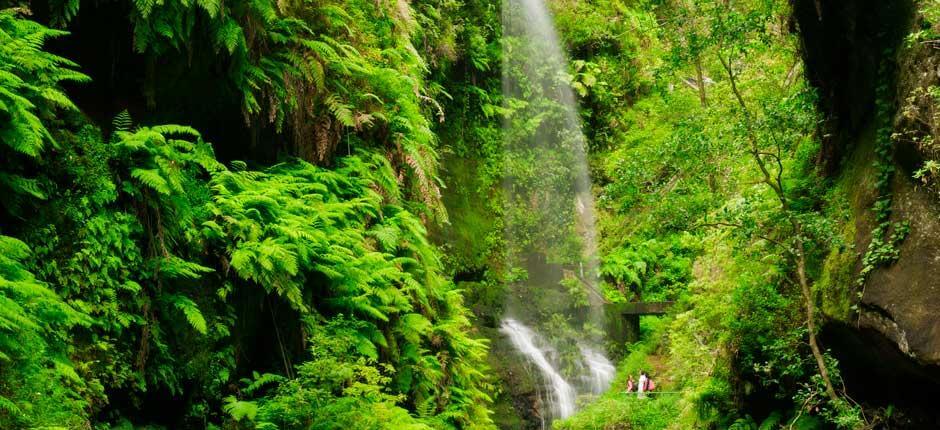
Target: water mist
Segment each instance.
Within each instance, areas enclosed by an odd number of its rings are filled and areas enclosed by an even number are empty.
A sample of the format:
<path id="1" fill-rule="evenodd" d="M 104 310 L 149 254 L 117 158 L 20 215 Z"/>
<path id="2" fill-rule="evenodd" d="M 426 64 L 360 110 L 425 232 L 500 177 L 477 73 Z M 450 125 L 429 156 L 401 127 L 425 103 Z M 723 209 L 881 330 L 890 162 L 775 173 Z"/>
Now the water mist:
<path id="1" fill-rule="evenodd" d="M 577 394 L 602 393 L 610 384 L 616 370 L 603 353 L 604 300 L 598 289 L 598 265 L 594 205 L 586 155 L 586 140 L 582 132 L 577 103 L 571 87 L 564 54 L 550 14 L 542 0 L 504 0 L 502 12 L 503 27 L 504 161 L 504 193 L 506 200 L 504 223 L 511 282 L 501 329 L 516 349 L 538 372 L 545 387 L 539 394 L 541 403 L 549 406 L 541 411 L 543 426 L 553 419 L 567 417 L 575 411 Z"/>

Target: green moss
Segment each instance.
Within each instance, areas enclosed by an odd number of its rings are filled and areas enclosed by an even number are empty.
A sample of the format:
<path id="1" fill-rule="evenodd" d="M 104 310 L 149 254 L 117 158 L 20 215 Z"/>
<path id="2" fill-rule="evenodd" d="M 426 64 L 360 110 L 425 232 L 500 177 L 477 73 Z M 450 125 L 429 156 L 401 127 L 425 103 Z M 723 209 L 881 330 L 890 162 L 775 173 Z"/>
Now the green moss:
<path id="1" fill-rule="evenodd" d="M 494 253 L 502 238 L 501 218 L 494 211 L 493 201 L 499 200 L 487 194 L 495 191 L 487 191 L 481 182 L 481 178 L 477 171 L 479 163 L 472 159 L 457 157 L 450 157 L 444 159 L 445 183 L 460 185 L 443 190 L 442 199 L 449 215 L 449 224 L 434 233 L 438 236 L 436 242 L 443 244 L 447 256 L 458 271 L 481 268 L 495 263 Z"/>
<path id="2" fill-rule="evenodd" d="M 861 133 L 858 139 L 857 148 L 844 163 L 844 170 L 825 197 L 826 210 L 825 215 L 836 227 L 837 231 L 834 242 L 824 260 L 814 290 L 820 300 L 820 308 L 827 317 L 847 322 L 851 318 L 852 308 L 856 300 L 855 294 L 855 284 L 858 271 L 859 250 L 857 245 L 863 245 L 869 241 L 868 235 L 874 222 L 873 215 L 869 209 L 874 199 L 875 186 L 874 182 L 875 172 L 873 168 L 875 131 L 874 127 L 870 127 Z"/>
<path id="3" fill-rule="evenodd" d="M 851 318 L 853 299 L 853 289 L 857 257 L 854 246 L 847 245 L 833 248 L 827 256 L 823 264 L 822 272 L 819 280 L 814 287 L 821 300 L 820 306 L 822 311 L 826 316 L 843 321 L 847 321 Z M 854 218 L 845 224 L 841 236 L 846 239 L 846 243 L 851 243 L 855 233 Z"/>
<path id="4" fill-rule="evenodd" d="M 856 210 L 850 202 L 849 184 L 856 180 L 860 169 L 853 166 L 838 182 L 826 197 L 827 208 L 826 217 L 837 226 L 833 243 L 823 261 L 818 280 L 813 286 L 816 294 L 820 301 L 820 309 L 828 317 L 848 322 L 851 312 L 858 254 L 855 248 L 855 240 L 857 228 Z"/>

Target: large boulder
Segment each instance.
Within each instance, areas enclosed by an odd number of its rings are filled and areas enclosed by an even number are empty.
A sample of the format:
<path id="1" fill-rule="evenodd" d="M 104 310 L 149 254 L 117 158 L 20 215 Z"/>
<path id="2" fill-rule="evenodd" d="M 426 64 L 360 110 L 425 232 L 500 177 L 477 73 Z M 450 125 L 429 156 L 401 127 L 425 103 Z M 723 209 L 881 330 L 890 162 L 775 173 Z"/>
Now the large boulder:
<path id="1" fill-rule="evenodd" d="M 874 271 L 865 282 L 858 313 L 858 326 L 875 330 L 891 340 L 901 352 L 924 364 L 940 365 L 940 206 L 934 193 L 923 187 L 918 187 L 910 178 L 910 172 L 902 169 L 895 177 L 893 188 L 893 218 L 907 221 L 910 226 L 910 233 L 900 246 L 900 258 L 892 265 Z M 859 229 L 860 245 L 859 249 L 866 249 L 865 229 Z"/>
<path id="2" fill-rule="evenodd" d="M 940 120 L 937 116 L 940 102 L 930 91 L 940 85 L 940 53 L 931 46 L 920 43 L 905 43 L 897 55 L 896 101 L 898 109 L 894 121 L 895 160 L 897 169 L 892 186 L 892 220 L 910 223 L 910 233 L 899 247 L 900 257 L 895 263 L 871 273 L 865 284 L 859 307 L 858 325 L 881 333 L 893 342 L 900 351 L 923 364 L 940 366 L 940 202 L 937 183 L 940 179 L 940 172 L 924 175 L 925 180 L 916 179 L 915 174 L 927 161 L 940 159 L 940 149 L 933 143 L 940 135 Z M 871 226 L 869 221 L 859 230 L 857 244 L 866 247 Z M 920 18 L 915 16 L 913 27 L 919 26 Z"/>

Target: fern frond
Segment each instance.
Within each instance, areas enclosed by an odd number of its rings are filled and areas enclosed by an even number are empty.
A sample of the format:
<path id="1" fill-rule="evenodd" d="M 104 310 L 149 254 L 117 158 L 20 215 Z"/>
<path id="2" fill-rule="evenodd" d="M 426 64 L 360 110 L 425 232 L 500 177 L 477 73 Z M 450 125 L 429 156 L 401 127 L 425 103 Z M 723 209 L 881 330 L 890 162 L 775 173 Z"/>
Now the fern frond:
<path id="1" fill-rule="evenodd" d="M 169 279 L 175 278 L 198 279 L 205 273 L 210 273 L 214 271 L 213 269 L 200 265 L 196 263 L 184 260 L 176 256 L 171 255 L 169 257 L 160 259 L 158 263 L 160 274 Z"/>
<path id="2" fill-rule="evenodd" d="M 131 117 L 127 109 L 125 109 L 116 114 L 112 121 L 112 130 L 115 132 L 128 132 L 132 131 L 133 126 L 133 122 Z"/>
<path id="3" fill-rule="evenodd" d="M 223 411 L 228 414 L 237 422 L 243 420 L 254 421 L 255 418 L 258 412 L 258 406 L 255 402 L 249 401 L 241 401 L 233 396 L 229 396 L 224 399 Z"/>
<path id="4" fill-rule="evenodd" d="M 206 336 L 208 327 L 205 319 L 197 304 L 187 297 L 179 294 L 171 294 L 166 297 L 167 301 L 175 308 L 182 312 L 190 326 L 199 333 Z"/>
<path id="5" fill-rule="evenodd" d="M 147 169 L 135 168 L 131 170 L 131 176 L 139 180 L 144 185 L 163 195 L 170 195 L 171 191 L 168 182 L 160 173 L 157 169 Z"/>
<path id="6" fill-rule="evenodd" d="M 163 124 L 149 127 L 149 129 L 164 136 L 179 136 L 195 138 L 201 138 L 201 134 L 195 129 L 189 126 L 170 124 Z"/>

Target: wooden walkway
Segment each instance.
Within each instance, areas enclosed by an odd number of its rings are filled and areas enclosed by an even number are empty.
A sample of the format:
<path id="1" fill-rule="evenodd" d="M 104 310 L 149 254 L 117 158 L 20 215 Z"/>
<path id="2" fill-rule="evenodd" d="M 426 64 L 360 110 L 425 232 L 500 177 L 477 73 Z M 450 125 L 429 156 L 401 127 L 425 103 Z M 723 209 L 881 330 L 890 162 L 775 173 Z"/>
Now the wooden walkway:
<path id="1" fill-rule="evenodd" d="M 608 336 L 615 341 L 622 344 L 632 342 L 639 340 L 640 320 L 640 316 L 645 315 L 664 315 L 674 304 L 674 302 L 629 302 L 627 303 L 614 303 L 605 305 L 605 310 Z"/>

